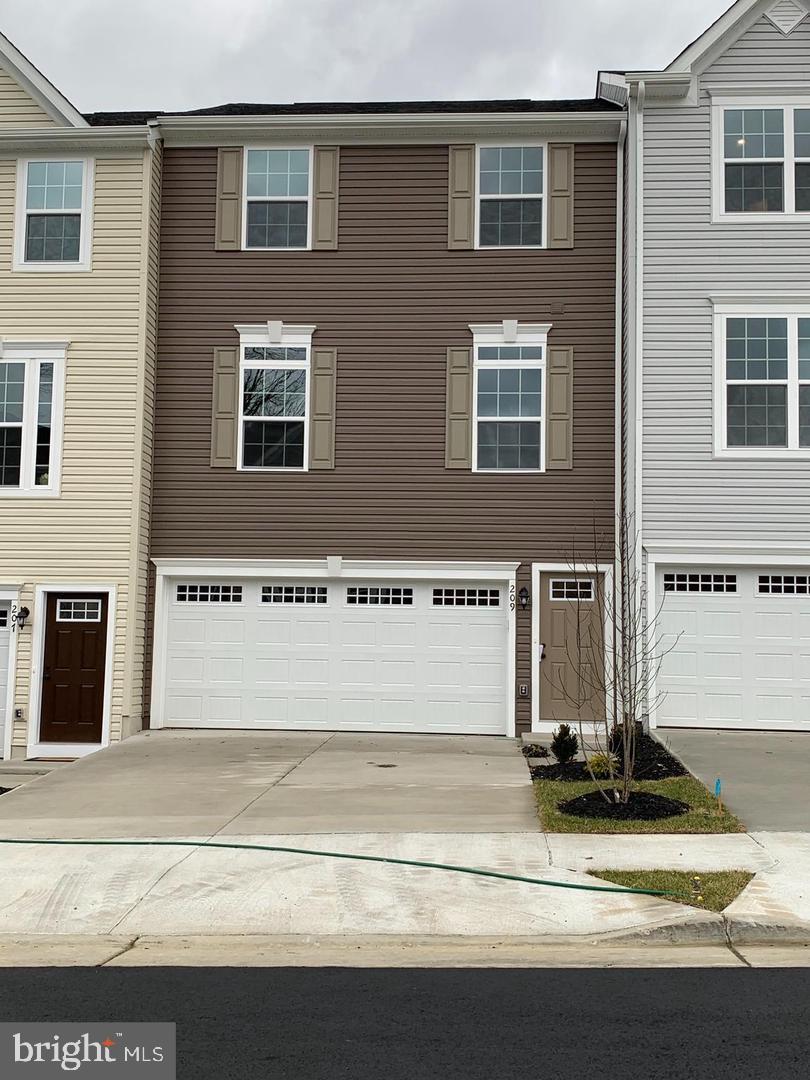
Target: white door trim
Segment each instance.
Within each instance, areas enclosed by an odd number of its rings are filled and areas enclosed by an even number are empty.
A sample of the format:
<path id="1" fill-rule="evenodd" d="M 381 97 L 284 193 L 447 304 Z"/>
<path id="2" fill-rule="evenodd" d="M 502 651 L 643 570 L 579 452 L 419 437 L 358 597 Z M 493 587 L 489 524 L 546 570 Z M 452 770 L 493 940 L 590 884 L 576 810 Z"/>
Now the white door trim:
<path id="1" fill-rule="evenodd" d="M 426 580 L 434 578 L 441 580 L 502 581 L 507 585 L 508 609 L 506 688 L 506 736 L 514 737 L 516 733 L 516 577 L 519 563 L 346 560 L 336 555 L 325 559 L 303 560 L 268 560 L 264 561 L 229 559 L 197 560 L 153 559 L 156 571 L 151 694 L 150 699 L 150 728 L 163 729 L 163 708 L 166 680 L 169 590 L 174 579 L 181 577 L 213 578 L 222 576 L 248 578 L 294 577 L 298 579 L 315 578 L 359 578 L 401 580 Z"/>
<path id="2" fill-rule="evenodd" d="M 11 756 L 11 751 L 14 723 L 14 710 L 16 679 L 17 627 L 13 617 L 18 609 L 20 587 L 2 587 L 0 591 L 0 602 L 10 604 L 8 665 L 5 710 L 5 727 L 1 751 L 3 760 L 8 760 Z"/>
<path id="3" fill-rule="evenodd" d="M 806 552 L 800 556 L 757 554 L 743 554 L 731 547 L 713 550 L 708 553 L 699 551 L 681 552 L 663 549 L 647 553 L 646 568 L 647 596 L 646 631 L 653 625 L 659 602 L 657 587 L 657 570 L 660 565 L 683 566 L 695 565 L 737 567 L 810 567 L 810 557 Z M 650 729 L 657 728 L 657 675 L 654 666 L 650 682 L 650 698 L 652 702 L 648 715 Z"/>
<path id="4" fill-rule="evenodd" d="M 31 681 L 29 707 L 27 757 L 37 757 L 83 757 L 109 745 L 110 732 L 117 589 L 116 585 L 100 585 L 89 582 L 67 584 L 47 583 L 36 585 L 32 618 L 32 646 Z M 102 728 L 102 737 L 99 743 L 78 744 L 44 743 L 39 740 L 41 687 L 41 679 L 44 651 L 47 596 L 52 593 L 105 593 L 108 599 Z"/>
<path id="5" fill-rule="evenodd" d="M 542 628 L 540 622 L 540 577 L 542 573 L 557 573 L 569 575 L 579 571 L 569 563 L 552 562 L 532 563 L 531 654 L 530 679 L 531 709 L 531 732 L 549 731 L 552 725 L 540 723 L 540 702 L 539 663 Z M 598 563 L 594 569 L 599 573 L 604 574 L 606 593 L 612 594 L 614 586 L 614 566 L 609 563 Z M 605 663 L 609 663 L 611 654 L 607 646 L 613 625 L 610 612 L 606 611 L 603 629 L 605 648 Z M 585 566 L 584 572 L 593 572 L 594 566 Z"/>

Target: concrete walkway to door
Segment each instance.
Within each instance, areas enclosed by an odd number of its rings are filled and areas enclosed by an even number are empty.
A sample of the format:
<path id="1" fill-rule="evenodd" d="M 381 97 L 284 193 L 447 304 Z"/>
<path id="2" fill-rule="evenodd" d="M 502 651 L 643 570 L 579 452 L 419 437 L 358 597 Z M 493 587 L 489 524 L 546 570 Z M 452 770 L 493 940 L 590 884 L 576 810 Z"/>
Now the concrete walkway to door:
<path id="1" fill-rule="evenodd" d="M 495 833 L 537 831 L 538 824 L 525 764 L 513 740 L 488 737 L 296 732 L 160 731 L 141 733 L 109 749 L 62 768 L 0 798 L 0 836 L 71 838 L 154 837 L 324 833 Z"/>

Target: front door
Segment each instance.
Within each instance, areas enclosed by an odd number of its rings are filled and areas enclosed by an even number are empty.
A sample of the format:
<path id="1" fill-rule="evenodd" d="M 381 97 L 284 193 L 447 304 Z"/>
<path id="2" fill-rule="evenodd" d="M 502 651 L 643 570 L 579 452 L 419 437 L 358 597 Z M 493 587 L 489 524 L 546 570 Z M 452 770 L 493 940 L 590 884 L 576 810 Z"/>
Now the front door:
<path id="1" fill-rule="evenodd" d="M 540 663 L 540 721 L 545 722 L 591 722 L 605 719 L 603 605 L 600 601 L 604 578 L 600 575 L 546 574 L 540 576 L 540 635 L 545 654 Z"/>
<path id="2" fill-rule="evenodd" d="M 102 737 L 108 609 L 107 594 L 79 594 L 61 595 L 51 592 L 47 597 L 39 740 L 45 743 L 100 743 Z"/>

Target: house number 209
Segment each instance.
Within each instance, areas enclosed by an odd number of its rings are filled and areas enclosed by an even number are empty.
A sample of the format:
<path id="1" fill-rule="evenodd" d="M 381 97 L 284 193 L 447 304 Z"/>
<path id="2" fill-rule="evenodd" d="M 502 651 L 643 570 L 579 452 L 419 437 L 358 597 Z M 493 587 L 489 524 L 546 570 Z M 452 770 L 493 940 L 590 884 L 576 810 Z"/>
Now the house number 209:
<path id="1" fill-rule="evenodd" d="M 509 607 L 510 611 L 515 611 L 516 605 L 516 592 L 514 584 L 510 584 L 509 589 Z"/>

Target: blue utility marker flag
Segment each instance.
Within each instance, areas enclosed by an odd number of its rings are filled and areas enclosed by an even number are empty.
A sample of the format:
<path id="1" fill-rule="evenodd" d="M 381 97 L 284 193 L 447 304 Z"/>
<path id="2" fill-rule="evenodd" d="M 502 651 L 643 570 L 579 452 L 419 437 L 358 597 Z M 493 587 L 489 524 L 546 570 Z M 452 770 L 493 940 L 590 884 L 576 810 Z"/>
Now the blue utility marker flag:
<path id="1" fill-rule="evenodd" d="M 719 800 L 721 793 L 721 782 L 720 778 L 717 778 L 715 784 L 715 795 Z"/>

